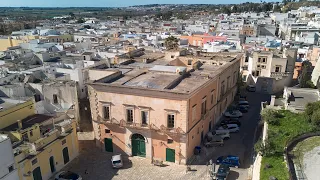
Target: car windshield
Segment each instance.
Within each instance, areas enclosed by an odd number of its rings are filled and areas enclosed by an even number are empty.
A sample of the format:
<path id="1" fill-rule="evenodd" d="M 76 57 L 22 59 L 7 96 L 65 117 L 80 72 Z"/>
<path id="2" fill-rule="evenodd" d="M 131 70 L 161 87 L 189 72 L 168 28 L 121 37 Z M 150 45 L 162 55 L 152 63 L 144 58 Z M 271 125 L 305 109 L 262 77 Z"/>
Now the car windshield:
<path id="1" fill-rule="evenodd" d="M 118 161 L 113 161 L 114 164 L 118 164 L 121 163 L 121 160 L 116 160 Z"/>

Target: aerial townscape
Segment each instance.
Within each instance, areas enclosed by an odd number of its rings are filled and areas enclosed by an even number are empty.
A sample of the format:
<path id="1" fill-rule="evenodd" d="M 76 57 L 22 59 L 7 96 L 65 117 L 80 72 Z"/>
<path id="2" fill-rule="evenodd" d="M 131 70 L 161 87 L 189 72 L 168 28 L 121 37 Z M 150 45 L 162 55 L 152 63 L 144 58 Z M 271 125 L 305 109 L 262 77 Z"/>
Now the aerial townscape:
<path id="1" fill-rule="evenodd" d="M 58 0 L 51 2 L 41 1 L 1 0 L 0 6 L 0 180 L 202 180 L 320 180 L 320 1 L 296 0 L 285 0 L 281 2 L 251 2 L 241 3 L 234 0 L 223 2 L 233 4 L 209 4 L 206 0 L 192 1 L 188 0 L 130 1 L 66 1 Z"/>

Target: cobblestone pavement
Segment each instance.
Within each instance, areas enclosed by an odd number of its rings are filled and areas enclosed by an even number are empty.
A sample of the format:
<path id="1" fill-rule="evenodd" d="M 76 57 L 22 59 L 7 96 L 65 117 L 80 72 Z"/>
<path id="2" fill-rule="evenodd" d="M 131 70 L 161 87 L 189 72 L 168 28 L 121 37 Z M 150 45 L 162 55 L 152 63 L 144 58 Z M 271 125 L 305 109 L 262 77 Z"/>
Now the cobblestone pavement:
<path id="1" fill-rule="evenodd" d="M 108 180 L 112 179 L 117 180 L 160 180 L 164 179 L 169 180 L 174 180 L 178 179 L 189 180 L 197 179 L 201 180 L 205 180 L 209 179 L 206 170 L 206 166 L 202 166 L 201 168 L 197 168 L 197 171 L 193 171 L 186 173 L 186 167 L 184 166 L 174 164 L 170 164 L 164 167 L 153 166 L 150 161 L 144 158 L 136 157 L 123 157 L 124 165 L 123 169 L 113 169 L 111 166 L 111 153 L 102 152 L 101 150 L 91 146 L 90 148 L 84 149 L 81 150 L 81 154 L 74 160 L 67 165 L 63 170 L 69 170 L 77 173 L 81 175 L 84 180 Z M 87 172 L 88 174 L 84 173 Z"/>
<path id="2" fill-rule="evenodd" d="M 148 159 L 136 157 L 123 157 L 124 164 L 124 168 L 120 169 L 112 169 L 111 164 L 111 155 L 96 148 L 94 144 L 83 146 L 81 146 L 81 153 L 78 158 L 69 163 L 63 170 L 70 170 L 80 174 L 84 180 L 107 180 L 111 179 L 120 180 L 163 180 L 161 179 L 170 180 L 208 180 L 210 179 L 207 166 L 206 165 L 210 158 L 214 160 L 218 157 L 224 155 L 236 155 L 240 157 L 242 165 L 238 169 L 232 168 L 228 180 L 248 180 L 248 170 L 252 162 L 252 151 L 254 142 L 255 130 L 257 126 L 259 117 L 261 101 L 269 100 L 269 96 L 255 93 L 248 93 L 248 99 L 251 107 L 248 113 L 247 113 L 241 118 L 242 124 L 239 134 L 231 134 L 231 139 L 225 142 L 224 147 L 208 148 L 209 149 L 204 148 L 200 156 L 196 158 L 191 167 L 193 171 L 186 173 L 186 166 L 171 164 L 165 167 L 153 166 Z M 89 174 L 84 174 L 86 170 Z"/>

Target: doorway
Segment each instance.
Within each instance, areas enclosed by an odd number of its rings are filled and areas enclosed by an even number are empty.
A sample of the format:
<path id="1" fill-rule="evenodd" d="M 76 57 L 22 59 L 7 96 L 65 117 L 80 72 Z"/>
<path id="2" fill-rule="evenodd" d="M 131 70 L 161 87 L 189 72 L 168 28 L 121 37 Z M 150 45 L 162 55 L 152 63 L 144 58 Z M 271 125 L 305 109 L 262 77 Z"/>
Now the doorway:
<path id="1" fill-rule="evenodd" d="M 34 169 L 33 172 L 33 179 L 36 180 L 42 180 L 42 176 L 40 167 L 38 167 Z"/>
<path id="2" fill-rule="evenodd" d="M 68 147 L 65 147 L 63 150 L 63 151 L 64 164 L 67 164 L 69 162 L 69 158 Z"/>
<path id="3" fill-rule="evenodd" d="M 49 159 L 50 167 L 52 173 L 54 173 L 56 171 L 55 166 L 54 158 L 52 155 Z"/>
<path id="4" fill-rule="evenodd" d="M 105 150 L 108 152 L 113 152 L 113 143 L 111 138 L 105 138 L 104 140 L 105 146 Z"/>
<path id="5" fill-rule="evenodd" d="M 140 134 L 133 134 L 131 138 L 132 144 L 132 155 L 135 156 L 145 157 L 146 155 L 145 138 Z"/>

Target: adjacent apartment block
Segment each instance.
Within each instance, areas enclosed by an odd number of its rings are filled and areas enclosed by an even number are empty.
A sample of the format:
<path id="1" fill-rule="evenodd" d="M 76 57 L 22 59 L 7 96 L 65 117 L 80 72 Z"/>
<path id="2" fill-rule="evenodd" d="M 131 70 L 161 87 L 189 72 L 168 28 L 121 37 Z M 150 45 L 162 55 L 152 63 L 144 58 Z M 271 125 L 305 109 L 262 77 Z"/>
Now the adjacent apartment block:
<path id="1" fill-rule="evenodd" d="M 195 146 L 199 145 L 207 132 L 213 129 L 222 114 L 232 102 L 237 91 L 236 85 L 240 66 L 240 61 L 242 54 L 221 53 L 217 54 L 211 53 L 192 55 L 182 51 L 178 52 L 167 52 L 159 59 L 144 58 L 145 55 L 132 59 L 123 60 L 115 66 L 107 62 L 88 69 L 89 73 L 93 70 L 100 78 L 91 77 L 88 86 L 95 137 L 97 145 L 107 152 L 124 153 L 129 155 L 145 157 L 151 160 L 161 160 L 181 164 L 186 164 L 193 154 Z"/>
<path id="2" fill-rule="evenodd" d="M 250 54 L 247 54 L 241 61 L 241 69 L 243 80 L 247 82 L 247 84 L 255 85 L 257 90 L 257 91 L 271 94 L 283 90 L 283 87 L 291 85 L 294 72 L 295 65 L 297 58 L 297 49 L 287 49 L 282 55 L 276 52 L 268 51 L 255 51 Z"/>
<path id="3" fill-rule="evenodd" d="M 0 134 L 0 150 L 1 154 L 0 159 L 0 179 L 3 180 L 15 180 L 19 179 L 17 168 L 15 165 L 11 142 L 8 136 L 3 134 Z"/>
<path id="4" fill-rule="evenodd" d="M 46 180 L 64 167 L 69 162 L 76 157 L 79 153 L 78 141 L 76 131 L 76 121 L 65 114 L 61 115 L 52 116 L 40 114 L 35 114 L 35 104 L 33 100 L 18 100 L 1 98 L 0 103 L 1 108 L 0 113 L 0 133 L 5 134 L 9 137 L 12 143 L 10 143 L 11 155 L 6 156 L 2 153 L 0 163 L 6 163 L 5 166 L 0 166 L 2 168 L 8 168 L 8 171 L 3 170 L 0 173 L 16 173 L 14 180 Z M 5 159 L 11 157 L 15 159 L 12 162 Z M 3 144 L 0 136 L 0 141 L 1 149 Z"/>

